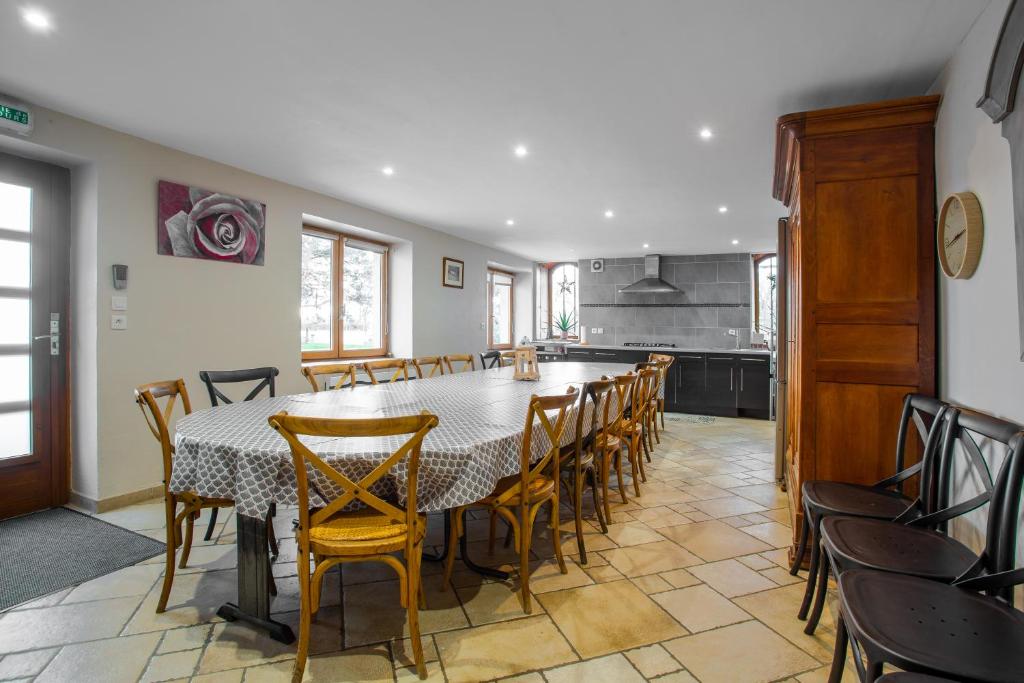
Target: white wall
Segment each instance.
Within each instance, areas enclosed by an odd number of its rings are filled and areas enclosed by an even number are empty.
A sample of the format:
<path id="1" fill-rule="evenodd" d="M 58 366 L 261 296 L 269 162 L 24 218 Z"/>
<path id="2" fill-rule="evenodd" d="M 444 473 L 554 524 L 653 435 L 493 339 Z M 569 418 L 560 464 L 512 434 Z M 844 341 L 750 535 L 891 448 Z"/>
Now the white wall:
<path id="1" fill-rule="evenodd" d="M 273 365 L 280 367 L 279 392 L 303 392 L 305 383 L 299 374 L 299 308 L 300 232 L 304 214 L 389 235 L 399 243 L 392 263 L 393 347 L 398 356 L 482 351 L 486 345 L 486 268 L 488 261 L 527 271 L 531 265 L 527 260 L 357 206 L 158 145 L 55 112 L 40 110 L 30 142 L 0 135 L 0 149 L 58 161 L 73 168 L 73 381 L 73 490 L 86 498 L 100 500 L 158 485 L 161 478 L 157 450 L 132 399 L 132 388 L 145 382 L 184 376 L 196 407 L 209 405 L 197 377 L 198 370 Z M 156 255 L 156 187 L 161 178 L 263 201 L 267 206 L 267 240 L 265 266 L 246 266 Z M 109 321 L 112 289 L 110 266 L 116 262 L 129 265 L 129 330 L 112 332 Z M 440 281 L 442 255 L 465 260 L 465 289 L 442 288 Z M 525 276 L 516 290 L 520 306 L 530 307 L 533 286 Z M 517 326 L 516 335 L 531 333 Z"/>
<path id="2" fill-rule="evenodd" d="M 993 0 L 964 40 L 930 91 L 942 95 L 936 130 L 936 178 L 939 201 L 953 192 L 972 191 L 978 196 L 984 213 L 985 239 L 979 267 L 972 279 L 952 281 L 940 276 L 939 316 L 940 354 L 940 393 L 944 399 L 1024 423 L 1024 362 L 1020 361 L 1012 191 L 1009 147 L 998 126 L 974 105 L 982 93 L 995 42 L 1009 0 Z M 953 527 L 954 533 L 978 547 L 985 527 L 984 514 L 980 511 Z M 978 490 L 975 482 L 961 480 L 965 487 L 959 497 L 966 498 Z M 1018 96 L 1017 108 L 1024 106 L 1024 100 Z M 993 461 L 993 477 L 1000 461 Z"/>

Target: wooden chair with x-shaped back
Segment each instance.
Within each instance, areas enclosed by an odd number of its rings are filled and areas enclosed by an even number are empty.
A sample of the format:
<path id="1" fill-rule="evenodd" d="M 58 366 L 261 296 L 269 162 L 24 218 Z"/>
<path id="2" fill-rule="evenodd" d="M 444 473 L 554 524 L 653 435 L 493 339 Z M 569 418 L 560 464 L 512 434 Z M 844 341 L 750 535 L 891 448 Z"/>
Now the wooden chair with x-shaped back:
<path id="1" fill-rule="evenodd" d="M 454 374 L 460 372 L 466 372 L 475 371 L 475 362 L 473 354 L 450 354 L 443 357 L 448 374 Z"/>
<path id="2" fill-rule="evenodd" d="M 499 479 L 492 493 L 474 504 L 455 508 L 452 513 L 453 530 L 450 535 L 442 590 L 450 582 L 459 539 L 465 531 L 465 512 L 470 507 L 483 508 L 505 520 L 511 526 L 520 560 L 520 585 L 524 611 L 528 614 L 532 612 L 529 587 L 529 564 L 533 525 L 538 513 L 545 504 L 550 505 L 550 525 L 554 549 L 561 573 L 567 573 L 560 542 L 559 505 L 560 444 L 566 424 L 568 410 L 578 398 L 576 387 L 570 386 L 565 394 L 545 396 L 531 395 L 520 450 L 519 473 Z M 541 458 L 531 463 L 534 444 L 540 440 L 546 449 Z M 553 423 L 547 415 L 548 411 L 558 411 Z M 543 431 L 540 435 L 536 434 L 535 425 L 539 422 Z M 490 543 L 493 544 L 494 525 L 492 525 Z"/>
<path id="3" fill-rule="evenodd" d="M 425 605 L 420 576 L 423 541 L 426 534 L 426 517 L 417 511 L 417 485 L 420 450 L 424 438 L 438 423 L 438 417 L 425 412 L 418 415 L 364 419 L 334 419 L 296 416 L 280 413 L 269 418 L 269 423 L 289 444 L 296 474 L 299 509 L 299 525 L 296 531 L 298 572 L 300 588 L 300 631 L 292 681 L 301 681 L 308 653 L 312 617 L 318 610 L 324 574 L 334 566 L 346 562 L 382 562 L 394 569 L 399 577 L 400 603 L 406 608 L 415 663 L 420 678 L 427 678 L 419 629 L 418 608 Z M 324 436 L 348 438 L 371 438 L 409 436 L 407 440 L 363 478 L 355 482 L 323 460 L 299 440 L 299 436 Z M 405 494 L 386 500 L 372 492 L 374 486 L 404 460 L 405 466 L 403 475 Z M 320 509 L 310 510 L 310 488 L 315 490 L 338 489 L 342 493 Z M 358 502 L 365 507 L 347 512 L 346 507 Z M 310 575 L 310 557 L 314 559 L 314 569 Z M 404 561 L 395 556 L 397 552 L 403 553 Z"/>
<path id="4" fill-rule="evenodd" d="M 349 363 L 330 363 L 306 366 L 302 366 L 302 374 L 310 384 L 314 393 L 322 390 L 320 383 L 320 377 L 337 377 L 333 385 L 325 384 L 326 389 L 340 389 L 345 387 L 354 388 L 357 384 L 356 374 L 359 364 Z"/>
<path id="5" fill-rule="evenodd" d="M 667 382 L 668 373 L 671 366 L 675 361 L 675 357 L 667 354 L 651 353 L 648 360 L 658 365 L 659 373 L 652 398 L 652 411 L 650 423 L 652 427 L 655 440 L 660 444 L 660 436 L 656 417 L 660 417 L 661 427 L 665 429 L 665 400 L 663 392 Z"/>
<path id="6" fill-rule="evenodd" d="M 411 362 L 417 374 L 417 379 L 422 379 L 444 375 L 444 368 L 442 356 L 426 356 L 417 358 L 411 360 Z"/>
<path id="7" fill-rule="evenodd" d="M 363 363 L 363 369 L 370 380 L 371 384 L 387 384 L 405 381 L 409 381 L 408 366 L 408 361 L 404 359 L 382 359 Z M 385 378 L 386 372 L 381 371 L 394 370 L 390 378 Z"/>

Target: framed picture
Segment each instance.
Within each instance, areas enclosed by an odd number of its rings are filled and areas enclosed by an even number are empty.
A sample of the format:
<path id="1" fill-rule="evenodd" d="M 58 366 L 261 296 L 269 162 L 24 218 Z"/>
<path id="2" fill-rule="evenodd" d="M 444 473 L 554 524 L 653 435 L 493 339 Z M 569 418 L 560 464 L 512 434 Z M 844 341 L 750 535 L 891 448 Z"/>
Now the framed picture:
<path id="1" fill-rule="evenodd" d="M 162 180 L 158 182 L 157 232 L 158 254 L 261 266 L 264 262 L 266 205 L 257 201 L 244 199 L 191 186 Z"/>
<path id="2" fill-rule="evenodd" d="M 442 266 L 442 283 L 444 287 L 463 288 L 464 284 L 464 261 L 448 257 L 443 257 Z"/>

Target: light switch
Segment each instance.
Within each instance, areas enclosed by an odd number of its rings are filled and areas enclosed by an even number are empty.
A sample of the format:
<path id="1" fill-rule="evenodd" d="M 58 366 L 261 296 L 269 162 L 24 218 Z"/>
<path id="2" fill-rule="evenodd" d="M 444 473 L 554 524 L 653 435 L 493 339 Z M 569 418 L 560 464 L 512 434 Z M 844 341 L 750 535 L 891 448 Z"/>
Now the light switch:
<path id="1" fill-rule="evenodd" d="M 111 309 L 115 311 L 126 311 L 128 306 L 128 301 L 127 296 L 121 295 L 112 295 L 111 300 Z"/>
<path id="2" fill-rule="evenodd" d="M 119 314 L 115 314 L 111 316 L 111 330 L 126 330 L 128 326 L 127 315 Z"/>

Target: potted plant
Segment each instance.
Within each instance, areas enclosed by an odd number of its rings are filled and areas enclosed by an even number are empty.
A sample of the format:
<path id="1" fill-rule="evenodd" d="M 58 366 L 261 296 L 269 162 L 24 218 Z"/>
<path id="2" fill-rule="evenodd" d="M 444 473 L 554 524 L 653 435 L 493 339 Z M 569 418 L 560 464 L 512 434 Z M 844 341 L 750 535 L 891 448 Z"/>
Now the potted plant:
<path id="1" fill-rule="evenodd" d="M 552 322 L 553 326 L 560 331 L 560 335 L 561 339 L 567 339 L 571 330 L 575 327 L 575 322 L 573 313 L 561 312 Z"/>

